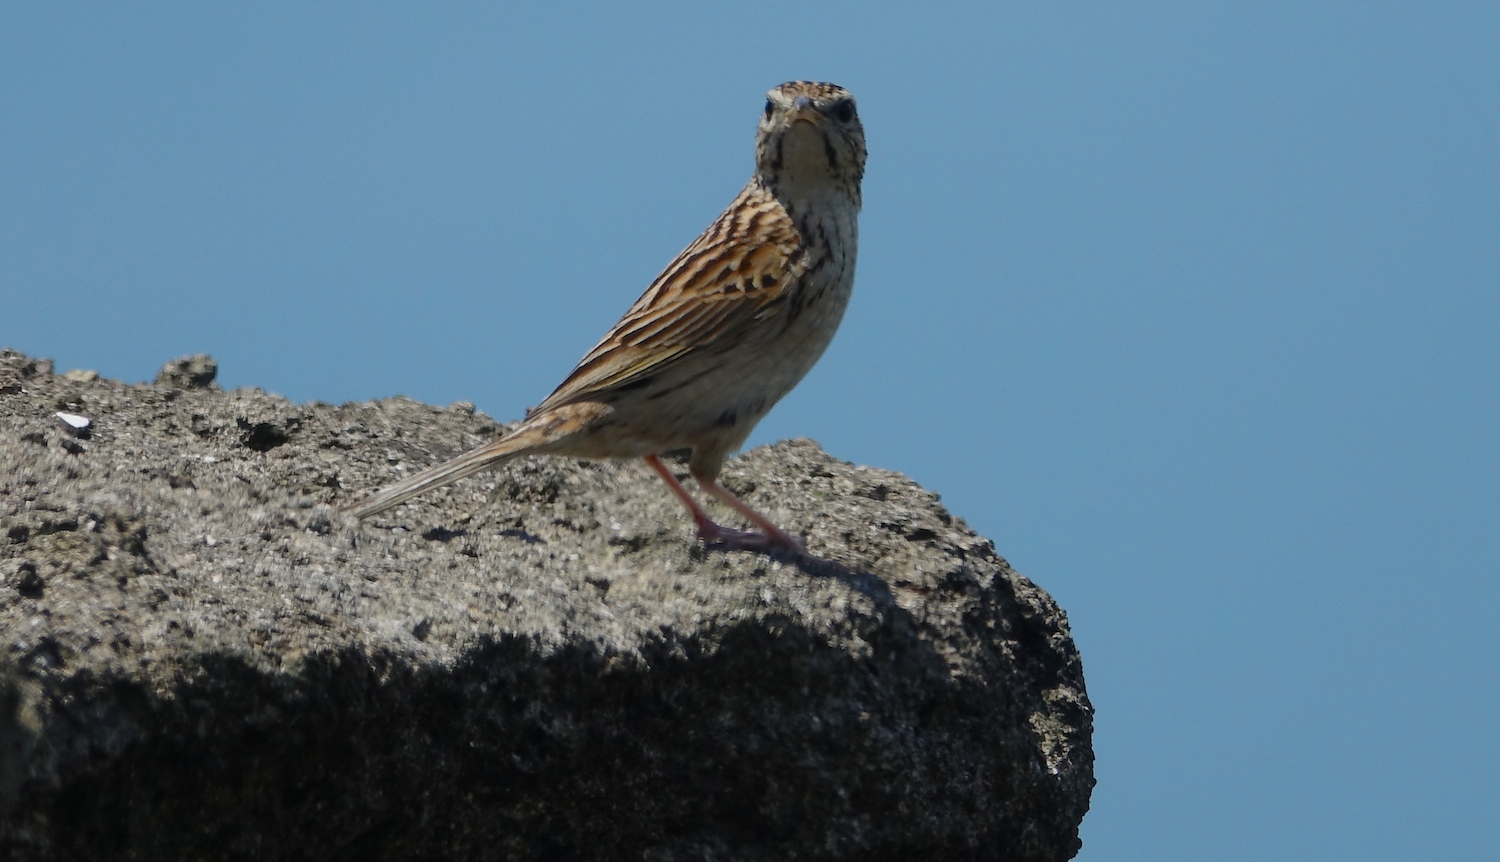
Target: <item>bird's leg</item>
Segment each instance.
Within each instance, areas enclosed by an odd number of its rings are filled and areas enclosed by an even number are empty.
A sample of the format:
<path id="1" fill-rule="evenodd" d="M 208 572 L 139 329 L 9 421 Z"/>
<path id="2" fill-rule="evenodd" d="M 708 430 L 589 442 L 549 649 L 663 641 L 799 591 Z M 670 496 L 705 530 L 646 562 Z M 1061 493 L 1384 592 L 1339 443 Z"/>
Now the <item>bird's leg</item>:
<path id="1" fill-rule="evenodd" d="M 792 536 L 711 479 L 695 477 L 700 487 L 732 508 L 761 529 L 761 532 L 735 530 L 716 523 L 656 455 L 648 455 L 645 459 L 689 510 L 694 520 L 699 538 L 706 543 L 730 550 L 785 551 L 800 556 L 809 556 L 802 540 Z"/>
<path id="2" fill-rule="evenodd" d="M 651 466 L 689 510 L 697 528 L 700 538 L 705 538 L 724 529 L 714 522 L 704 508 L 694 499 L 671 471 L 662 462 L 658 455 L 645 455 L 645 461 Z"/>
<path id="3" fill-rule="evenodd" d="M 695 476 L 700 487 L 720 500 L 760 528 L 761 532 L 726 531 L 738 534 L 741 540 L 753 543 L 740 546 L 758 550 L 782 550 L 805 556 L 808 552 L 802 540 L 788 533 L 714 480 Z"/>

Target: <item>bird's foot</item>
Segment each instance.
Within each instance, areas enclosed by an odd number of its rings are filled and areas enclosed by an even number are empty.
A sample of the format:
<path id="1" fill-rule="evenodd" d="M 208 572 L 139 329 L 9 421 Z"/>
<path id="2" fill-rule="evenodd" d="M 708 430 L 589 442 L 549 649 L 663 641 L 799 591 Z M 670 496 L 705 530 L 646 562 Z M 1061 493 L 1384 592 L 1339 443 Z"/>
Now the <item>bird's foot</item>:
<path id="1" fill-rule="evenodd" d="M 847 572 L 847 567 L 809 552 L 803 540 L 790 534 L 732 494 L 711 478 L 696 477 L 700 487 L 726 504 L 761 529 L 746 531 L 726 527 L 716 523 L 655 454 L 644 458 L 689 510 L 696 526 L 698 537 L 709 549 L 721 551 L 743 550 L 787 557 L 809 570 Z"/>
<path id="2" fill-rule="evenodd" d="M 698 538 L 711 548 L 718 550 L 745 550 L 763 553 L 784 553 L 801 559 L 818 560 L 807 549 L 804 541 L 778 528 L 772 531 L 739 530 L 723 526 L 711 520 L 706 519 L 698 523 Z"/>

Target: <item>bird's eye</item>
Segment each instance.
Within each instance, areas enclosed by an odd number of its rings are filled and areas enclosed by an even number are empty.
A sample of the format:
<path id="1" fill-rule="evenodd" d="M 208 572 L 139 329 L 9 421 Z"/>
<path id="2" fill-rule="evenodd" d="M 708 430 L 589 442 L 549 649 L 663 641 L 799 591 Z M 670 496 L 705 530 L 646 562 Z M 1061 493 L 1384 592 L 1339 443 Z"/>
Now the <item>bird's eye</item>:
<path id="1" fill-rule="evenodd" d="M 845 100 L 837 103 L 833 108 L 833 115 L 841 122 L 850 122 L 855 116 L 855 107 L 852 101 Z"/>
<path id="2" fill-rule="evenodd" d="M 764 108 L 764 117 L 769 120 L 772 116 L 774 111 L 774 107 L 773 102 L 769 99 L 767 99 Z"/>

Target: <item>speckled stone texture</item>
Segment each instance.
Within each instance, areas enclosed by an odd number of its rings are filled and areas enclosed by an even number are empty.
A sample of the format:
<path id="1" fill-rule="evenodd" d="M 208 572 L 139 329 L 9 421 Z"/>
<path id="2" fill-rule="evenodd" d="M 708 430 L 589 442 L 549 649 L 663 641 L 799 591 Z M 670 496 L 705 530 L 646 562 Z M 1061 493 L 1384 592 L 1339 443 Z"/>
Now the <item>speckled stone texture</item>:
<path id="1" fill-rule="evenodd" d="M 300 405 L 257 390 L 219 391 L 207 356 L 170 362 L 153 384 L 128 385 L 9 352 L 0 355 L 0 859 L 754 859 L 1071 859 L 1093 784 L 1092 712 L 1064 612 L 927 492 L 898 474 L 839 462 L 805 439 L 753 450 L 727 466 L 724 483 L 847 571 L 700 547 L 684 511 L 643 464 L 522 458 L 359 524 L 337 515 L 332 507 L 495 436 L 502 426 L 462 404 L 440 410 L 400 398 L 370 403 Z"/>

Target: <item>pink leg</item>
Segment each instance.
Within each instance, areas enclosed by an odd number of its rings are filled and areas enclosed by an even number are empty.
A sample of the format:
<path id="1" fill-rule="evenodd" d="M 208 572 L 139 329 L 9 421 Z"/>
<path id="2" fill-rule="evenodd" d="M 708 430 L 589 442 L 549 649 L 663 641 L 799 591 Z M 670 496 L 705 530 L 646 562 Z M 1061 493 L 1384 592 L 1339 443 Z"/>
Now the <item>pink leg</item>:
<path id="1" fill-rule="evenodd" d="M 734 550 L 773 551 L 785 551 L 801 556 L 810 556 L 802 541 L 790 535 L 713 480 L 696 479 L 700 487 L 731 507 L 760 528 L 762 532 L 734 530 L 717 524 L 655 454 L 644 458 L 689 510 L 695 522 L 699 539 L 707 543 Z"/>
<path id="2" fill-rule="evenodd" d="M 714 480 L 695 478 L 699 486 L 733 509 L 761 529 L 762 533 L 749 533 L 745 535 L 754 537 L 770 548 L 789 551 L 799 554 L 807 554 L 805 544 L 798 538 L 794 537 L 776 525 L 763 515 L 741 500 Z"/>

